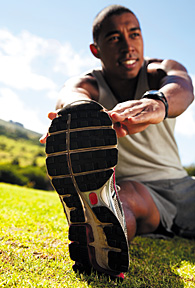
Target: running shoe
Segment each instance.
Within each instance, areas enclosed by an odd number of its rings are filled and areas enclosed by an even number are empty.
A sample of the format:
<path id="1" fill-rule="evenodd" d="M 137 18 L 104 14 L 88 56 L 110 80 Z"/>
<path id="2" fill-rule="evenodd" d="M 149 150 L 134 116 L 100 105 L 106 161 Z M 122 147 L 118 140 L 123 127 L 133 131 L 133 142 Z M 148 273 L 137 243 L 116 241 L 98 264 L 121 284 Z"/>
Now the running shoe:
<path id="1" fill-rule="evenodd" d="M 112 276 L 116 276 L 128 270 L 129 262 L 128 243 L 126 226 L 124 214 L 115 183 L 115 176 L 114 169 L 117 163 L 118 150 L 117 149 L 117 139 L 115 131 L 112 127 L 112 121 L 101 105 L 94 101 L 88 100 L 74 102 L 58 112 L 58 117 L 53 120 L 50 126 L 46 146 L 47 159 L 46 160 L 47 170 L 53 186 L 59 195 L 61 201 L 66 215 L 69 226 L 69 238 L 70 242 L 69 246 L 70 258 L 75 262 L 74 269 L 79 269 L 84 271 L 92 268 L 99 272 L 105 273 Z"/>

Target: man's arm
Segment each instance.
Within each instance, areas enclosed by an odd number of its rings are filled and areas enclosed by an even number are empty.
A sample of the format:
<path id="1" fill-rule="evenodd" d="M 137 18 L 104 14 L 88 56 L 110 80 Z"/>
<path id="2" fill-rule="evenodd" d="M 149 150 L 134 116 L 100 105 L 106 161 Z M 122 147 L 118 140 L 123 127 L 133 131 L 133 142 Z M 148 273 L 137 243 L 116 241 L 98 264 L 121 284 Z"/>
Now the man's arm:
<path id="1" fill-rule="evenodd" d="M 76 101 L 81 100 L 91 99 L 97 101 L 99 96 L 97 83 L 94 77 L 89 75 L 88 75 L 81 78 L 73 78 L 67 81 L 64 86 L 61 90 L 59 94 L 59 98 L 56 105 L 56 110 L 62 109 L 62 108 L 71 103 Z"/>
<path id="2" fill-rule="evenodd" d="M 73 102 L 80 100 L 93 100 L 98 101 L 99 95 L 98 87 L 94 77 L 89 75 L 87 76 L 82 77 L 84 78 L 73 78 L 67 81 L 61 90 L 59 94 L 59 98 L 56 105 L 56 111 L 53 111 L 48 113 L 48 117 L 51 121 L 52 120 L 58 116 L 58 111 L 67 105 Z M 48 134 L 47 132 L 46 134 L 41 137 L 39 141 L 41 142 L 39 143 L 45 144 Z"/>
<path id="3" fill-rule="evenodd" d="M 157 124 L 164 120 L 165 112 L 165 106 L 161 101 L 157 100 L 144 98 L 139 100 L 132 101 L 128 101 L 123 103 L 118 104 L 109 114 L 115 124 L 115 128 L 119 137 L 122 137 L 128 134 L 132 134 L 140 132 L 147 128 L 151 124 Z M 165 60 L 160 63 L 151 63 L 148 67 L 148 73 L 152 73 L 157 71 L 158 69 L 162 69 L 166 72 L 166 76 L 162 78 L 160 88 L 159 86 L 159 91 L 163 92 L 169 104 L 168 117 L 175 117 L 179 115 L 187 109 L 194 99 L 192 82 L 186 70 L 182 65 L 175 61 L 171 60 Z"/>
<path id="4" fill-rule="evenodd" d="M 169 106 L 168 117 L 172 118 L 178 116 L 184 112 L 187 108 L 193 101 L 194 100 L 193 87 L 191 79 L 188 74 L 187 71 L 184 66 L 183 66 L 177 62 L 172 60 L 164 60 L 160 65 L 162 68 L 167 74 L 168 75 L 164 77 L 161 82 L 161 88 L 158 90 L 162 91 L 167 99 Z"/>

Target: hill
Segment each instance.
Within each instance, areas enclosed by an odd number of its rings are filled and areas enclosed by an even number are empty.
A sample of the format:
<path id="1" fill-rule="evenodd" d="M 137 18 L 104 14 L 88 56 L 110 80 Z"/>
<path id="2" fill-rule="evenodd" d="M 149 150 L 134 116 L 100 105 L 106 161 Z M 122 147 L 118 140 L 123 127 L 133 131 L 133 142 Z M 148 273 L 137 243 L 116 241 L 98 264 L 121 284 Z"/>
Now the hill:
<path id="1" fill-rule="evenodd" d="M 11 121 L 8 122 L 0 119 L 0 135 L 4 135 L 10 138 L 14 139 L 18 139 L 18 138 L 30 140 L 34 142 L 38 142 L 38 141 L 41 136 L 42 135 L 38 133 L 27 129 L 23 127 L 24 126 L 20 123 Z"/>
<path id="2" fill-rule="evenodd" d="M 23 185 L 30 187 L 47 190 L 52 188 L 51 187 L 46 171 L 45 162 L 45 149 L 44 145 L 40 144 L 39 141 L 41 134 L 35 132 L 24 128 L 21 123 L 7 122 L 0 119 L 0 181 L 14 184 Z"/>

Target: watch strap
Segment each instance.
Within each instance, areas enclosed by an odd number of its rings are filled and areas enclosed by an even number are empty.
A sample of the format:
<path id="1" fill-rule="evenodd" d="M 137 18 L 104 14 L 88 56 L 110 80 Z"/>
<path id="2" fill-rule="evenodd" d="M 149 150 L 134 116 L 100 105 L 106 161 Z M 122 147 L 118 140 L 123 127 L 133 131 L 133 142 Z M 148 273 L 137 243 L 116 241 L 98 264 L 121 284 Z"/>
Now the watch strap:
<path id="1" fill-rule="evenodd" d="M 142 97 L 142 98 L 146 98 L 150 99 L 159 100 L 162 102 L 163 102 L 163 103 L 165 107 L 165 115 L 164 119 L 166 119 L 168 116 L 168 103 L 166 98 L 164 94 L 162 93 L 164 92 L 149 90 L 151 91 L 148 91 L 145 93 L 144 94 Z"/>

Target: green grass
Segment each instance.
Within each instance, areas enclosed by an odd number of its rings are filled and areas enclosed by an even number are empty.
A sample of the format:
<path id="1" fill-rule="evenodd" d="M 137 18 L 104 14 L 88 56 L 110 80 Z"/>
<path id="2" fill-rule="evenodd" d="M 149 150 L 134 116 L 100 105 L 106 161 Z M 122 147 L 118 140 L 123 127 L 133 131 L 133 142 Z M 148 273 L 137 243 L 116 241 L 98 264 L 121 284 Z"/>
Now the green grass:
<path id="1" fill-rule="evenodd" d="M 75 274 L 72 270 L 73 261 L 70 260 L 68 250 L 68 228 L 66 220 L 64 216 L 62 206 L 56 193 L 36 190 L 0 183 L 0 280 L 0 287 L 22 287 L 26 288 L 39 287 L 57 288 L 66 287 L 76 287 L 80 288 L 89 287 L 152 287 L 156 288 L 161 287 L 195 287 L 195 241 L 178 238 L 167 240 L 152 239 L 137 237 L 133 240 L 130 246 L 130 257 L 131 259 L 129 271 L 125 274 L 125 279 L 122 284 L 114 282 L 103 277 L 99 278 L 93 273 L 90 277 L 85 275 L 80 276 Z"/>
<path id="2" fill-rule="evenodd" d="M 12 139 L 4 135 L 0 135 L 0 164 L 9 163 L 10 163 L 17 159 L 19 162 L 20 166 L 25 166 L 32 165 L 36 158 L 36 164 L 39 166 L 43 166 L 45 163 L 45 157 L 44 146 L 41 146 L 37 139 L 37 143 L 30 140 L 28 140 L 20 138 L 16 139 Z"/>

